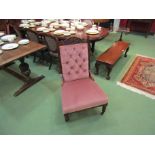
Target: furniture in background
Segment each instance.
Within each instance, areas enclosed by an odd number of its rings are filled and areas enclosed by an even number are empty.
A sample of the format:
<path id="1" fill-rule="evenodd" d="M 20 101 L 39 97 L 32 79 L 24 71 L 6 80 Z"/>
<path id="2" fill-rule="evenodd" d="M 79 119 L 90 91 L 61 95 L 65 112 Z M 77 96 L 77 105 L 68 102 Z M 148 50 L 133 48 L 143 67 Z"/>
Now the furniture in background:
<path id="1" fill-rule="evenodd" d="M 118 41 L 122 41 L 123 39 L 123 33 L 129 33 L 130 31 L 131 30 L 127 27 L 120 27 L 118 30 L 118 32 L 121 32 L 120 37 L 118 40 Z"/>
<path id="2" fill-rule="evenodd" d="M 2 69 L 7 72 L 11 74 L 17 78 L 23 81 L 24 83 L 19 90 L 14 93 L 14 96 L 17 96 L 30 87 L 44 78 L 44 75 L 33 78 L 30 77 L 31 71 L 28 64 L 25 61 L 24 57 L 26 57 L 26 56 L 39 51 L 45 48 L 46 48 L 46 46 L 32 41 L 30 41 L 30 43 L 26 45 L 20 45 L 18 48 L 10 50 L 3 52 L 0 56 L 0 69 Z M 21 74 L 15 71 L 10 68 L 9 69 L 10 64 L 16 60 L 19 60 L 20 62 L 19 68 L 21 73 Z M 17 42 L 20 40 L 18 39 L 15 41 Z"/>
<path id="3" fill-rule="evenodd" d="M 37 33 L 34 31 L 30 29 L 27 29 L 26 34 L 27 34 L 27 38 L 32 41 L 39 43 L 43 43 L 42 40 L 41 36 Z M 33 62 L 37 62 L 36 61 L 37 56 L 38 57 L 40 62 L 42 60 L 43 62 L 44 58 L 44 52 L 42 49 L 41 51 L 37 53 L 33 53 Z"/>
<path id="4" fill-rule="evenodd" d="M 155 32 L 155 20 L 151 19 L 122 19 L 120 22 L 120 27 L 127 27 L 129 28 L 131 32 L 140 32 L 145 34 L 145 37 L 149 36 L 147 35 L 153 32 L 154 34 Z"/>
<path id="5" fill-rule="evenodd" d="M 122 53 L 126 52 L 125 53 L 124 57 L 127 57 L 127 53 L 129 49 L 129 43 L 122 41 L 118 41 L 116 42 L 108 49 L 103 53 L 97 57 L 95 66 L 96 68 L 96 74 L 100 73 L 99 72 L 99 68 L 100 64 L 104 64 L 105 65 L 107 70 L 106 79 L 109 80 L 110 78 L 110 73 L 115 63 L 118 61 L 122 54 Z"/>
<path id="6" fill-rule="evenodd" d="M 102 27 L 107 28 L 110 30 L 112 29 L 113 24 L 114 20 L 112 19 L 93 19 L 94 23 L 95 24 L 96 24 Z"/>
<path id="7" fill-rule="evenodd" d="M 108 103 L 108 97 L 102 90 L 95 82 L 92 77 L 89 71 L 89 50 L 88 43 L 82 40 L 74 38 L 69 38 L 70 41 L 65 40 L 63 43 L 64 44 L 59 47 L 60 49 L 60 60 L 61 64 L 63 81 L 62 86 L 62 110 L 66 121 L 70 120 L 69 119 L 69 114 L 83 110 L 87 109 L 101 106 L 102 110 L 101 115 L 105 112 L 106 107 Z"/>

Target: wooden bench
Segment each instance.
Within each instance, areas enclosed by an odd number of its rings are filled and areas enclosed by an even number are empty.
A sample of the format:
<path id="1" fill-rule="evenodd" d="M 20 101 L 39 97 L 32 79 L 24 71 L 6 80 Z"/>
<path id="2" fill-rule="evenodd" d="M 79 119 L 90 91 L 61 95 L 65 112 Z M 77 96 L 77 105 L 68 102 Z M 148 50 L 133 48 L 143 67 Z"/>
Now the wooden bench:
<path id="1" fill-rule="evenodd" d="M 129 43 L 122 41 L 118 41 L 116 42 L 108 49 L 103 53 L 97 57 L 95 66 L 96 68 L 96 74 L 100 73 L 99 72 L 99 68 L 100 64 L 104 64 L 106 66 L 107 72 L 106 79 L 109 80 L 110 78 L 110 73 L 114 65 L 118 60 L 121 56 L 123 52 L 124 53 L 125 51 L 124 57 L 127 57 L 127 53 L 129 49 Z"/>

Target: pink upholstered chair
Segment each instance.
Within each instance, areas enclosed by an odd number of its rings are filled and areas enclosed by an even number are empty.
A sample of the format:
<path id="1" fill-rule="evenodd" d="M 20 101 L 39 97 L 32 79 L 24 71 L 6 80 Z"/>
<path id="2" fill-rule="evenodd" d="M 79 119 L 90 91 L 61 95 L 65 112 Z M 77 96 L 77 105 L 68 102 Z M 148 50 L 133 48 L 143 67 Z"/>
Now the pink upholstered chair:
<path id="1" fill-rule="evenodd" d="M 66 41 L 68 45 L 62 45 L 59 47 L 60 51 L 60 60 L 62 71 L 63 80 L 62 89 L 62 110 L 66 121 L 70 120 L 69 119 L 69 114 L 71 113 L 80 111 L 86 109 L 102 106 L 102 110 L 101 115 L 105 112 L 106 107 L 108 103 L 108 97 L 92 78 L 90 73 L 89 70 L 89 52 L 88 43 L 83 43 L 81 39 L 82 43 L 78 43 L 76 44 L 71 41 L 72 44 L 68 44 L 68 41 Z M 75 37 L 73 40 L 76 41 Z M 72 40 L 72 38 L 69 39 Z"/>

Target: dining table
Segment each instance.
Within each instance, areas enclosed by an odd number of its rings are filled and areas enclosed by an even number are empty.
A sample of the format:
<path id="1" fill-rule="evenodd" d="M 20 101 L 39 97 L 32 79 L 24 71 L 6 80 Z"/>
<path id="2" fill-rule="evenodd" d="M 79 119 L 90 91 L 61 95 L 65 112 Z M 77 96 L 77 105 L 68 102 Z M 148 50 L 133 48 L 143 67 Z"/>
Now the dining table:
<path id="1" fill-rule="evenodd" d="M 51 31 L 47 32 L 39 31 L 38 30 L 39 27 L 43 27 L 40 25 L 39 25 L 32 27 L 26 28 L 20 27 L 20 26 L 19 24 L 19 28 L 21 32 L 25 32 L 25 34 L 27 29 L 31 29 L 31 30 L 36 32 L 39 35 L 43 35 L 45 34 L 53 36 L 58 38 L 58 40 L 64 40 L 70 37 L 77 37 L 81 39 L 87 40 L 90 44 L 91 42 L 91 50 L 93 54 L 95 50 L 95 44 L 96 42 L 101 40 L 105 38 L 109 34 L 109 30 L 106 28 L 100 27 L 100 29 L 97 34 L 88 34 L 87 31 L 88 30 L 90 29 L 95 25 L 89 24 L 85 26 L 84 27 L 83 29 L 79 29 L 75 28 L 75 34 L 73 34 L 66 36 L 62 34 L 60 35 L 58 35 L 54 33 L 56 31 Z M 59 26 L 58 28 L 55 28 L 55 30 L 66 30 L 66 28 L 64 27 Z M 49 28 L 49 25 L 53 23 L 52 22 L 50 23 L 45 27 L 48 28 Z M 98 29 L 99 26 L 96 25 L 96 29 Z M 71 25 L 71 21 L 69 21 L 70 26 Z"/>
<path id="2" fill-rule="evenodd" d="M 14 94 L 14 96 L 17 96 L 24 92 L 24 91 L 32 86 L 44 78 L 45 76 L 43 75 L 31 78 L 33 77 L 30 76 L 31 72 L 28 62 L 27 64 L 25 61 L 25 57 L 31 54 L 33 54 L 37 52 L 46 48 L 46 46 L 42 44 L 36 42 L 30 41 L 28 44 L 24 45 L 19 45 L 17 48 L 9 50 L 2 50 L 2 52 L 0 55 L 0 70 L 3 70 L 9 73 L 14 76 L 20 80 L 24 82 L 24 83 Z M 13 70 L 11 67 L 11 66 L 16 60 L 20 62 L 19 67 L 19 71 Z M 21 39 L 19 38 L 18 38 L 13 42 L 17 43 Z M 2 49 L 2 45 L 1 45 L 0 49 Z M 4 43 L 7 44 L 7 42 Z"/>

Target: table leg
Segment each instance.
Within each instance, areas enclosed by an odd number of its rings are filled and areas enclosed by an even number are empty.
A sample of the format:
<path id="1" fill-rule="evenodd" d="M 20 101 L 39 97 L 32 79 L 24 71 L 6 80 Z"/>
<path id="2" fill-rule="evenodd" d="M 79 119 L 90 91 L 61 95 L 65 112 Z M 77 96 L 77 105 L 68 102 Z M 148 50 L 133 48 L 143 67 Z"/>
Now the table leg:
<path id="1" fill-rule="evenodd" d="M 122 31 L 120 37 L 118 41 L 122 41 L 123 32 Z"/>
<path id="2" fill-rule="evenodd" d="M 31 78 L 30 75 L 31 71 L 28 64 L 24 62 L 24 58 L 22 58 L 21 60 L 20 58 L 21 65 L 20 63 L 19 68 L 21 72 L 21 74 L 16 72 L 9 68 L 8 67 L 4 68 L 5 71 L 11 74 L 17 78 L 23 81 L 24 83 L 14 94 L 14 96 L 17 96 L 33 85 L 38 82 L 45 77 L 42 75 L 43 76 L 34 77 L 36 78 Z"/>
<path id="3" fill-rule="evenodd" d="M 125 55 L 124 53 L 124 57 L 127 57 L 127 53 L 129 49 L 129 46 L 126 50 Z"/>
<path id="4" fill-rule="evenodd" d="M 96 61 L 95 65 L 96 71 L 97 76 L 99 73 L 99 69 L 100 63 Z"/>
<path id="5" fill-rule="evenodd" d="M 92 53 L 94 53 L 95 49 L 95 41 L 92 41 L 92 49 L 91 47 Z"/>
<path id="6" fill-rule="evenodd" d="M 110 80 L 110 73 L 112 69 L 112 66 L 108 64 L 106 65 L 107 71 L 106 79 L 109 80 Z"/>

